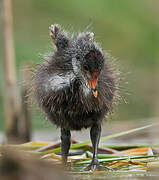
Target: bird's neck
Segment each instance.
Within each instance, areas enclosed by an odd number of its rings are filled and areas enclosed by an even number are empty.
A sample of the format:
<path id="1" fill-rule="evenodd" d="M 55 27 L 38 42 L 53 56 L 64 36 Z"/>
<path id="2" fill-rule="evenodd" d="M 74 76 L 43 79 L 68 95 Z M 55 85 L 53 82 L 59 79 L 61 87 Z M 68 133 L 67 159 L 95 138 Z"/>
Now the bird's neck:
<path id="1" fill-rule="evenodd" d="M 80 76 L 81 72 L 81 68 L 79 60 L 78 62 L 77 60 L 74 56 L 72 59 L 72 64 L 73 72 L 76 76 Z"/>
<path id="2" fill-rule="evenodd" d="M 80 63 L 76 58 L 72 58 L 72 62 L 73 72 L 75 75 L 74 82 L 73 80 L 74 84 L 74 89 L 77 90 L 77 88 L 79 92 L 83 93 L 83 94 L 86 98 L 90 93 L 91 91 L 87 81 L 84 76 L 82 72 L 81 73 L 81 68 Z"/>

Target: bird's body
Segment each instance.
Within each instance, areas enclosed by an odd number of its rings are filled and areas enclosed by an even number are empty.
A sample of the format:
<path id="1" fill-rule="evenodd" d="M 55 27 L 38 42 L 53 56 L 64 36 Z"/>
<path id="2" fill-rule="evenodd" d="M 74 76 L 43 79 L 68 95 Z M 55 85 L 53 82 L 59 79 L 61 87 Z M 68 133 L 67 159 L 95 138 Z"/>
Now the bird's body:
<path id="1" fill-rule="evenodd" d="M 68 135 L 67 142 L 70 136 L 70 130 L 80 130 L 83 128 L 91 128 L 96 124 L 100 126 L 102 121 L 107 113 L 111 111 L 112 107 L 113 100 L 116 88 L 116 80 L 113 72 L 110 66 L 107 58 L 102 51 L 94 41 L 91 33 L 80 34 L 76 39 L 68 38 L 64 32 L 60 32 L 58 25 L 53 25 L 50 30 L 51 32 L 51 36 L 57 48 L 57 51 L 48 56 L 44 64 L 39 66 L 35 74 L 35 95 L 38 103 L 40 107 L 44 112 L 49 120 L 62 129 L 63 135 Z"/>
<path id="2" fill-rule="evenodd" d="M 112 93 L 114 90 L 113 83 L 112 79 L 99 79 L 103 77 L 99 77 L 98 84 L 98 98 L 94 97 L 88 84 L 80 82 L 80 81 L 75 75 L 72 71 L 70 66 L 69 70 L 64 70 L 59 67 L 55 65 L 56 61 L 52 55 L 51 59 L 44 65 L 40 67 L 37 73 L 36 81 L 38 86 L 37 93 L 37 98 L 41 108 L 42 108 L 49 120 L 58 126 L 61 127 L 72 130 L 81 130 L 82 128 L 86 128 L 90 127 L 96 121 L 102 121 L 107 112 L 109 111 L 112 103 L 113 94 Z"/>

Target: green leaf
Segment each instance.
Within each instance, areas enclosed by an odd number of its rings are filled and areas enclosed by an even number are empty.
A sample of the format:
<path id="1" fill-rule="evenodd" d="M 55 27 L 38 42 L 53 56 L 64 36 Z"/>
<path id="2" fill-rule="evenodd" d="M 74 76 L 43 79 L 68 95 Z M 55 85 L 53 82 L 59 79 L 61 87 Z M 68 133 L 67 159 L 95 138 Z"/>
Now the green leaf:
<path id="1" fill-rule="evenodd" d="M 101 137 L 100 140 L 101 141 L 112 139 L 118 137 L 129 134 L 134 132 L 141 131 L 141 130 L 149 128 L 154 126 L 159 125 L 158 123 L 154 123 L 156 124 L 152 124 L 137 128 L 128 130 L 123 132 L 117 133 L 112 135 Z M 71 149 L 75 149 L 86 148 L 84 147 L 88 145 L 91 144 L 91 141 L 87 141 L 85 142 L 74 144 L 71 145 Z M 41 153 L 44 154 L 42 155 L 52 153 L 56 153 L 61 151 L 61 147 L 57 148 L 56 148 L 52 150 L 49 150 Z"/>
<path id="2" fill-rule="evenodd" d="M 104 162 L 108 162 L 117 161 L 131 159 L 136 159 L 145 158 L 158 157 L 157 155 L 145 155 L 143 156 L 130 156 L 117 158 L 113 158 L 101 159 L 97 160 L 101 163 Z M 91 160 L 87 161 L 85 161 L 75 162 L 76 165 L 87 164 L 91 163 Z"/>

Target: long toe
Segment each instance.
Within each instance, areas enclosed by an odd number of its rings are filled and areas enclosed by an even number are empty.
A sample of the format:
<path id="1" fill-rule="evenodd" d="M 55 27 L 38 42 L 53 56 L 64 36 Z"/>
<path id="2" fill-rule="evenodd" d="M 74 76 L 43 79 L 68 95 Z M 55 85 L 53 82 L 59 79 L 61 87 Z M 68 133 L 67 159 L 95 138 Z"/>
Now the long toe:
<path id="1" fill-rule="evenodd" d="M 95 164 L 91 164 L 89 165 L 82 170 L 84 171 L 95 171 L 97 169 L 97 165 Z"/>
<path id="2" fill-rule="evenodd" d="M 103 171 L 112 171 L 112 169 L 106 166 L 98 164 L 92 164 L 94 163 L 90 164 L 81 171 L 96 171 L 94 170 Z"/>
<path id="3" fill-rule="evenodd" d="M 97 170 L 102 171 L 113 171 L 113 169 L 107 166 L 102 165 L 98 165 Z"/>

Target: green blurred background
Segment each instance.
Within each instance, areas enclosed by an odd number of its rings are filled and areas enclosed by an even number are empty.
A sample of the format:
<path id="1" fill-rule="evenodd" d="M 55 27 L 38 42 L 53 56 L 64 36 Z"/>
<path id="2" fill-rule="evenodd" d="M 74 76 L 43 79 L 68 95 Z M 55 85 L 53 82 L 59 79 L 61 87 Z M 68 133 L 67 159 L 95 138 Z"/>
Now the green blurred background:
<path id="1" fill-rule="evenodd" d="M 159 15 L 159 1 L 155 0 L 102 0 L 98 1 L 92 0 L 67 0 L 63 1 L 45 0 L 12 0 L 13 4 L 14 32 L 14 38 L 16 58 L 16 66 L 19 83 L 21 83 L 20 75 L 23 64 L 27 62 L 35 64 L 43 61 L 40 56 L 48 52 L 52 51 L 52 44 L 49 35 L 48 27 L 52 24 L 57 23 L 61 25 L 72 32 L 84 31 L 88 26 L 88 30 L 94 32 L 96 40 L 100 42 L 103 49 L 109 52 L 112 56 L 116 58 L 117 63 L 123 73 L 125 80 L 128 84 L 123 83 L 124 89 L 122 93 L 128 103 L 126 105 L 123 100 L 113 115 L 113 120 L 138 120 L 144 118 L 150 118 L 158 115 L 159 105 L 159 88 L 158 81 L 159 65 L 158 61 L 159 57 L 159 23 L 158 19 Z M 0 44 L 0 125 L 0 130 L 4 130 L 3 97 L 3 69 L 2 58 L 3 50 L 2 37 L 1 35 Z M 49 124 L 44 119 L 38 110 L 33 110 L 33 128 L 48 128 Z"/>

